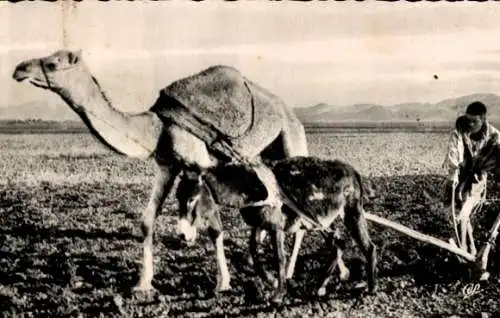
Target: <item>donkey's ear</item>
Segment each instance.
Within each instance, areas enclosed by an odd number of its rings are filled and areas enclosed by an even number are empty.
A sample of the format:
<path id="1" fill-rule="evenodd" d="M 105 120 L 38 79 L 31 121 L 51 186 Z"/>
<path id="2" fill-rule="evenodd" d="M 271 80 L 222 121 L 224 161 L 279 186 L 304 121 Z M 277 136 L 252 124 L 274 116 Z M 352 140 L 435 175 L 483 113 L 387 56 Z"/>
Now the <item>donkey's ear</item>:
<path id="1" fill-rule="evenodd" d="M 185 170 L 184 172 L 184 176 L 189 180 L 197 180 L 199 177 L 199 173 L 198 173 L 195 171 L 189 170 Z"/>
<path id="2" fill-rule="evenodd" d="M 199 179 L 202 173 L 202 169 L 196 164 L 190 164 L 185 167 L 184 172 L 185 175 L 188 179 L 193 180 Z"/>

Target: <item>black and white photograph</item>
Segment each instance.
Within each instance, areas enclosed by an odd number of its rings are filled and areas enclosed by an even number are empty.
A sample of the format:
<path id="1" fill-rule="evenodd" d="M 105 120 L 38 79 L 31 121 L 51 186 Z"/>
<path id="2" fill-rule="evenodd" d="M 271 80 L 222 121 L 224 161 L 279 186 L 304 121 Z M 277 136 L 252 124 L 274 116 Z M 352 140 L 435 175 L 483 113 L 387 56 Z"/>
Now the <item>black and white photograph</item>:
<path id="1" fill-rule="evenodd" d="M 448 317 L 500 317 L 500 74 L 500 5 L 493 2 L 409 1 L 58 1 L 1 1 L 0 8 L 0 317 Z"/>

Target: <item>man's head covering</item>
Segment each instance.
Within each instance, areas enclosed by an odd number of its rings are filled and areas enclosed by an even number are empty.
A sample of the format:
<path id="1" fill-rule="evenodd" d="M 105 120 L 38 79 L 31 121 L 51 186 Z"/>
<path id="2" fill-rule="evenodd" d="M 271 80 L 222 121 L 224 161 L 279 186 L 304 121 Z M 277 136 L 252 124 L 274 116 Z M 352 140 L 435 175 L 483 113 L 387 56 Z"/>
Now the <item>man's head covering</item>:
<path id="1" fill-rule="evenodd" d="M 466 116 L 464 115 L 457 117 L 455 124 L 455 129 L 460 133 L 470 133 L 472 127 L 470 119 Z"/>
<path id="2" fill-rule="evenodd" d="M 466 113 L 467 114 L 474 116 L 478 116 L 486 115 L 487 111 L 487 109 L 486 105 L 479 101 L 474 101 L 467 106 Z"/>

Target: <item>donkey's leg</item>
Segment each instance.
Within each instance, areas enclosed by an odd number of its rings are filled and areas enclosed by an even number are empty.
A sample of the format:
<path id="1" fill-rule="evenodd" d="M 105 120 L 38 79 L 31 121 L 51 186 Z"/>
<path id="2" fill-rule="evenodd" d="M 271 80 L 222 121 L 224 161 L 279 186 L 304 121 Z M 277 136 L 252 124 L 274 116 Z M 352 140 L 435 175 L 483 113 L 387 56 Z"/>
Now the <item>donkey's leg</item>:
<path id="1" fill-rule="evenodd" d="M 339 229 L 337 228 L 332 235 L 334 237 L 333 238 L 330 242 L 330 248 L 332 249 L 337 248 L 337 262 L 339 270 L 339 276 L 340 280 L 344 282 L 348 280 L 350 275 L 350 272 L 348 268 L 345 264 L 342 257 L 343 255 L 343 251 L 345 250 L 346 246 L 346 241 L 341 237 Z"/>
<path id="2" fill-rule="evenodd" d="M 324 234 L 326 242 L 330 250 L 334 251 L 333 252 L 329 268 L 327 270 L 323 279 L 322 285 L 320 287 L 317 292 L 318 296 L 324 296 L 326 293 L 326 287 L 331 279 L 334 271 L 337 266 L 339 267 L 341 281 L 347 281 L 349 277 L 350 273 L 343 260 L 343 248 L 345 248 L 345 243 L 340 237 L 337 229 L 334 233 Z"/>
<path id="3" fill-rule="evenodd" d="M 291 279 L 294 273 L 296 263 L 301 244 L 305 233 L 305 230 L 299 229 L 295 232 L 295 237 L 293 249 L 289 262 L 288 268 L 287 270 L 286 277 L 287 279 Z"/>
<path id="4" fill-rule="evenodd" d="M 337 255 L 337 260 L 339 268 L 339 272 L 340 280 L 344 282 L 348 281 L 348 280 L 350 276 L 350 272 L 348 268 L 345 264 L 342 257 L 343 255 L 343 250 L 341 249 L 339 249 Z"/>
<path id="5" fill-rule="evenodd" d="M 252 257 L 254 269 L 257 275 L 265 282 L 273 285 L 273 286 L 277 285 L 277 282 L 273 275 L 266 271 L 263 266 L 258 255 L 257 242 L 261 233 L 259 229 L 254 227 L 252 230 L 249 241 L 250 253 Z"/>
<path id="6" fill-rule="evenodd" d="M 154 275 L 153 260 L 153 237 L 154 225 L 157 213 L 160 209 L 165 199 L 169 194 L 174 184 L 174 182 L 179 170 L 171 167 L 163 166 L 159 166 L 153 185 L 152 191 L 146 208 L 142 214 L 142 223 L 141 228 L 143 235 L 143 256 L 141 272 L 139 281 L 134 288 L 135 291 L 146 291 L 152 289 L 151 281 Z"/>
<path id="7" fill-rule="evenodd" d="M 209 234 L 215 246 L 216 250 L 216 258 L 219 272 L 217 276 L 217 281 L 216 292 L 226 291 L 231 289 L 230 282 L 230 275 L 227 264 L 227 260 L 225 256 L 223 241 L 224 237 L 224 231 L 219 229 L 215 229 L 211 228 L 213 229 L 209 229 Z"/>
<path id="8" fill-rule="evenodd" d="M 259 228 L 255 228 L 258 233 L 256 235 L 257 239 L 256 241 L 258 245 L 261 245 L 267 235 L 267 232 L 263 229 Z M 248 264 L 252 266 L 254 265 L 254 261 L 252 257 L 252 253 L 249 253 L 247 260 Z"/>
<path id="9" fill-rule="evenodd" d="M 341 259 L 342 253 L 340 249 L 336 246 L 333 249 L 332 259 L 323 279 L 323 281 L 320 287 L 317 292 L 318 296 L 324 296 L 326 293 L 326 287 L 329 282 L 336 267 L 337 267 L 339 258 Z"/>
<path id="10" fill-rule="evenodd" d="M 358 204 L 354 207 L 346 207 L 344 222 L 346 226 L 352 234 L 354 239 L 360 248 L 366 259 L 366 268 L 368 279 L 368 289 L 371 294 L 376 290 L 376 271 L 377 259 L 376 246 L 371 240 L 369 234 L 366 220 L 362 206 Z"/>
<path id="11" fill-rule="evenodd" d="M 278 273 L 278 285 L 275 294 L 272 299 L 272 302 L 277 303 L 281 303 L 286 293 L 286 261 L 284 245 L 285 236 L 285 232 L 281 229 L 277 229 L 270 232 L 272 241 L 273 243 L 275 268 Z"/>

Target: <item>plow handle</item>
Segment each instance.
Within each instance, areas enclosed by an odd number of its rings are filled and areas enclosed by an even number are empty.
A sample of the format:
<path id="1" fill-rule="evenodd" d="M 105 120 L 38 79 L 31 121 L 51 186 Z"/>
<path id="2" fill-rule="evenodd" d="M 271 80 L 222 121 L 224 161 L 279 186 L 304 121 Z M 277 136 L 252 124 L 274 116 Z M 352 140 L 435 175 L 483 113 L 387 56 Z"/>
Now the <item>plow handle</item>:
<path id="1" fill-rule="evenodd" d="M 486 271 L 487 267 L 488 258 L 491 247 L 496 239 L 500 225 L 500 213 L 499 213 L 490 231 L 488 239 L 485 245 L 480 251 L 478 256 L 478 260 L 480 263 L 480 268 L 484 271 Z"/>

